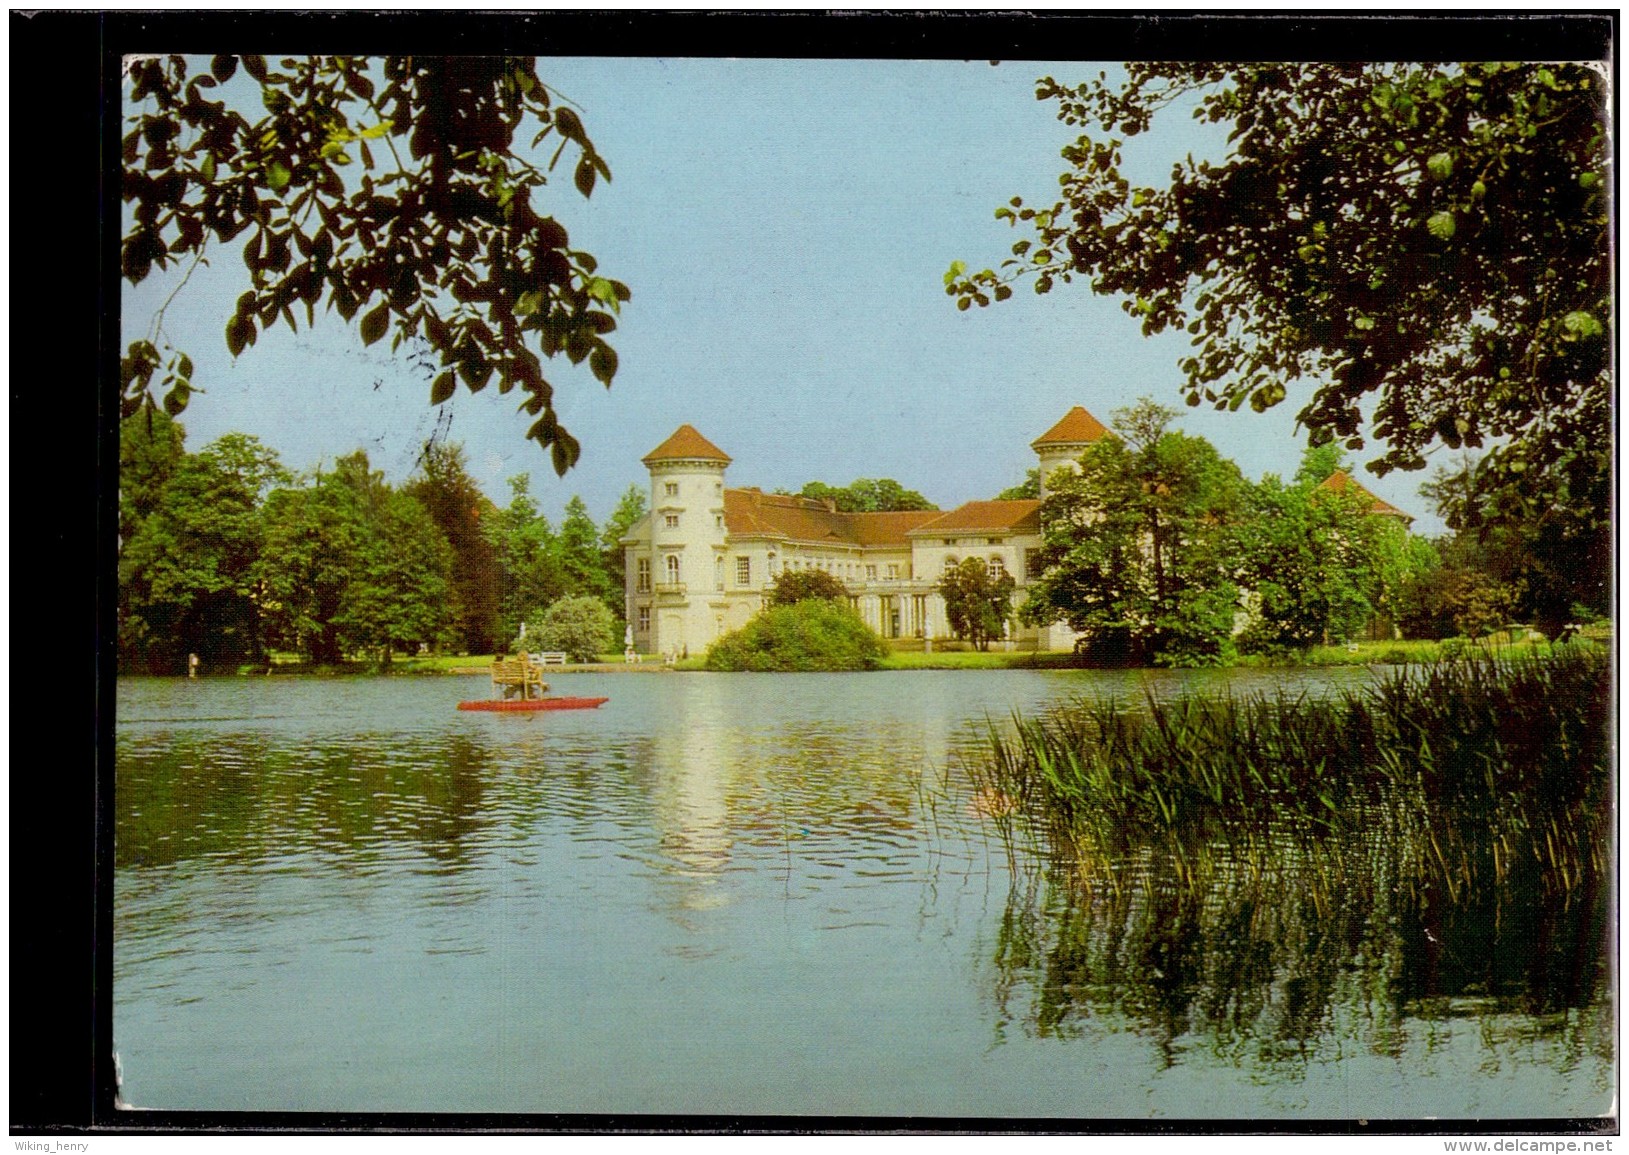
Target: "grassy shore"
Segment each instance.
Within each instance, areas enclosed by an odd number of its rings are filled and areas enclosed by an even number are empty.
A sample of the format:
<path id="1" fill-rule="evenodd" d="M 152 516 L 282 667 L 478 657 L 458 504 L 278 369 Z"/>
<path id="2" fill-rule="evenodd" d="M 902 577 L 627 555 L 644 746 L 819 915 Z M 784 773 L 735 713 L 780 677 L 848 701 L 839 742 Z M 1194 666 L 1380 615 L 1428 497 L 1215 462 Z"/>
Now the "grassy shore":
<path id="1" fill-rule="evenodd" d="M 1517 631 L 1503 631 L 1473 643 L 1463 639 L 1354 642 L 1346 645 L 1317 646 L 1290 655 L 1242 655 L 1234 664 L 1249 668 L 1280 668 L 1432 664 L 1445 657 L 1494 657 L 1502 659 L 1542 657 L 1589 648 L 1605 649 L 1610 646 L 1611 626 L 1603 624 L 1586 628 L 1576 641 L 1558 646 Z M 1087 668 L 1074 654 L 1022 650 L 980 652 L 963 643 L 940 643 L 930 652 L 923 652 L 920 642 L 892 644 L 881 670 L 981 670 L 1026 669 L 1059 670 Z M 305 663 L 296 654 L 275 654 L 270 671 L 279 675 L 321 675 L 387 673 L 398 675 L 486 673 L 492 655 L 433 654 L 396 657 L 387 671 L 367 660 L 317 668 Z M 705 654 L 697 653 L 668 666 L 659 656 L 645 656 L 642 662 L 630 667 L 621 652 L 601 654 L 596 663 L 550 668 L 560 670 L 697 671 L 705 669 Z M 266 674 L 267 665 L 242 666 L 240 675 Z"/>

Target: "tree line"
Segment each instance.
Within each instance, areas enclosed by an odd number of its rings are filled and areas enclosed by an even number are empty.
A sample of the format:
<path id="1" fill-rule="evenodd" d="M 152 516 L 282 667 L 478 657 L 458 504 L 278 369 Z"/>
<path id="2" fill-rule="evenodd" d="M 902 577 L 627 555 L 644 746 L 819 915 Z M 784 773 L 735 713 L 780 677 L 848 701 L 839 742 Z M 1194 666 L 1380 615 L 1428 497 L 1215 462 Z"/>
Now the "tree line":
<path id="1" fill-rule="evenodd" d="M 1468 528 L 1434 541 L 1415 535 L 1400 518 L 1375 513 L 1373 496 L 1352 485 L 1327 484 L 1346 465 L 1339 445 L 1311 446 L 1289 480 L 1270 474 L 1253 484 L 1206 440 L 1169 429 L 1176 412 L 1146 399 L 1113 415 L 1115 434 L 1094 444 L 1079 459 L 1079 472 L 1058 471 L 1041 508 L 1043 542 L 1018 620 L 1035 625 L 1063 622 L 1082 635 L 1081 649 L 1099 659 L 1166 665 L 1203 665 L 1231 661 L 1238 653 L 1283 654 L 1375 633 L 1397 637 L 1479 637 L 1516 619 L 1531 621 L 1553 637 L 1565 624 L 1607 613 L 1587 575 L 1558 573 L 1527 535 L 1491 537 Z M 938 585 L 954 633 L 984 648 L 1012 619 L 1010 575 L 987 573 L 979 559 L 967 559 Z M 1441 471 L 1424 490 L 1443 510 L 1454 509 L 1466 477 Z"/>
<path id="2" fill-rule="evenodd" d="M 263 661 L 274 651 L 295 652 L 314 665 L 366 660 L 388 665 L 393 655 L 420 649 L 487 654 L 510 645 L 524 622 L 539 623 L 550 608 L 572 599 L 590 599 L 606 607 L 600 622 L 621 620 L 623 577 L 621 538 L 645 512 L 645 494 L 631 485 L 604 526 L 596 526 L 580 496 L 568 501 L 558 529 L 540 512 L 525 474 L 510 479 L 510 502 L 499 508 L 470 477 L 461 445 L 432 442 L 408 481 L 392 486 L 360 450 L 298 477 L 283 466 L 275 452 L 250 435 L 229 432 L 196 452 L 187 452 L 182 424 L 161 410 L 149 407 L 126 418 L 121 425 L 117 645 L 121 670 L 179 673 L 194 653 L 207 670 Z"/>

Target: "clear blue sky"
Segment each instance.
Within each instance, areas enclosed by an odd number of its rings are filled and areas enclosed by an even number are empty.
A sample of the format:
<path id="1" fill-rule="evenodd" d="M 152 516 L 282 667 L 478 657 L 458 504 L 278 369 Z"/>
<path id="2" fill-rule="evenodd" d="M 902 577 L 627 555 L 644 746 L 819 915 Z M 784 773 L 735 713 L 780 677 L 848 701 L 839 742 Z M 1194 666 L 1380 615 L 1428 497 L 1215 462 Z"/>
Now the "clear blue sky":
<path id="1" fill-rule="evenodd" d="M 493 389 L 430 408 L 427 381 L 382 344 L 370 350 L 332 314 L 313 331 L 269 333 L 233 364 L 221 333 L 244 278 L 236 246 L 226 246 L 177 296 L 164 317 L 168 338 L 193 356 L 200 387 L 183 419 L 192 449 L 231 429 L 258 435 L 294 469 L 308 469 L 361 447 L 393 481 L 406 478 L 424 440 L 438 430 L 465 446 L 476 480 L 502 505 L 509 475 L 530 472 L 533 492 L 555 522 L 568 497 L 579 493 L 601 522 L 630 483 L 647 482 L 639 458 L 687 421 L 734 458 L 729 483 L 795 490 L 807 481 L 891 477 L 947 508 L 1015 485 L 1035 462 L 1028 443 L 1078 403 L 1103 420 L 1144 394 L 1181 411 L 1178 428 L 1207 438 L 1251 475 L 1293 473 L 1305 440 L 1293 428 L 1304 390 L 1265 415 L 1186 409 L 1176 388 L 1186 337 L 1144 338 L 1116 299 L 1096 297 L 1079 281 L 1039 298 L 1023 286 L 1007 303 L 959 313 L 942 287 L 951 260 L 994 267 L 1021 235 L 992 216 L 1012 195 L 1050 205 L 1071 131 L 1033 94 L 1036 76 L 1082 81 L 1108 66 L 1088 63 L 564 58 L 539 61 L 539 74 L 575 105 L 614 176 L 585 202 L 571 187 L 565 163 L 545 205 L 610 275 L 634 290 L 614 337 L 621 368 L 610 391 L 564 360 L 546 367 L 562 420 L 584 445 L 581 463 L 561 480 L 524 432 L 529 422 Z M 1220 141 L 1181 115 L 1130 158 L 1150 184 L 1186 153 L 1219 155 Z M 1369 488 L 1417 517 L 1417 530 L 1441 531 L 1416 488 L 1425 475 L 1359 475 Z M 124 296 L 125 340 L 144 335 L 175 280 L 155 277 Z"/>

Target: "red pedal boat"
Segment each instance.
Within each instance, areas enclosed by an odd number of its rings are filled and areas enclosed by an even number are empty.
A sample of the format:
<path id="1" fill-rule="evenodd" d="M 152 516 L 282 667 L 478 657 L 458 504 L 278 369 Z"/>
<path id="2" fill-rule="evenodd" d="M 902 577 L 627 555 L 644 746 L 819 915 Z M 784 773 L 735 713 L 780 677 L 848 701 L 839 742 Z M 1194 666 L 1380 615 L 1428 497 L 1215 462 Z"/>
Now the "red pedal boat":
<path id="1" fill-rule="evenodd" d="M 458 703 L 457 709 L 467 711 L 527 712 L 596 708 L 607 701 L 608 697 L 554 697 L 530 699 L 490 699 L 463 701 Z"/>

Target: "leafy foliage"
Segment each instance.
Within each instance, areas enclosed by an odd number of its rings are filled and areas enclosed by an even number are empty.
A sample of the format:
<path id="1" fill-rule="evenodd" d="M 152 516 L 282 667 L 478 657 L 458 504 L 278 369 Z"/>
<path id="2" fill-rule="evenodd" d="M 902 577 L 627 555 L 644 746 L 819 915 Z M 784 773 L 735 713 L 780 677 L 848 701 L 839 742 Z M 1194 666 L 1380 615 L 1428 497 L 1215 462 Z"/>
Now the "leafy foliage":
<path id="1" fill-rule="evenodd" d="M 1570 444 L 1552 445 L 1545 455 L 1533 455 L 1523 446 L 1506 447 L 1458 470 L 1440 470 L 1422 490 L 1455 534 L 1454 552 L 1459 560 L 1510 591 L 1514 610 L 1554 640 L 1575 622 L 1612 612 L 1614 485 L 1610 412 L 1604 408 L 1592 418 L 1557 417 L 1557 425 L 1571 427 Z"/>
<path id="2" fill-rule="evenodd" d="M 915 510 L 934 510 L 939 508 L 918 492 L 906 489 L 895 480 L 886 478 L 877 480 L 860 478 L 844 487 L 834 487 L 818 481 L 812 481 L 804 485 L 799 495 L 811 499 L 834 502 L 838 512 L 881 512 Z"/>
<path id="3" fill-rule="evenodd" d="M 1012 614 L 1011 598 L 1016 584 L 1014 578 L 1004 570 L 997 574 L 992 573 L 981 558 L 969 557 L 944 575 L 936 589 L 943 599 L 949 624 L 957 638 L 972 641 L 979 651 L 987 650 L 990 640 L 1002 637 Z"/>
<path id="4" fill-rule="evenodd" d="M 525 638 L 513 641 L 511 651 L 564 651 L 573 662 L 590 662 L 616 647 L 616 619 L 602 599 L 594 596 L 578 595 L 557 600 L 536 620 L 528 623 Z"/>
<path id="5" fill-rule="evenodd" d="M 518 632 L 520 624 L 567 592 L 567 581 L 560 562 L 557 538 L 547 518 L 542 515 L 530 492 L 530 475 L 523 474 L 510 478 L 511 503 L 482 520 L 482 531 L 497 555 L 502 578 L 498 628 L 500 637 L 512 637 Z"/>
<path id="6" fill-rule="evenodd" d="M 871 670 L 879 668 L 887 652 L 881 640 L 849 607 L 829 600 L 812 599 L 771 607 L 754 617 L 746 626 L 716 641 L 707 652 L 706 665 L 709 670 L 794 672 Z"/>
<path id="7" fill-rule="evenodd" d="M 489 653 L 501 637 L 498 631 L 502 579 L 498 554 L 483 527 L 483 518 L 490 518 L 494 507 L 468 472 L 463 446 L 454 443 L 428 442 L 419 463 L 419 476 L 408 485 L 406 491 L 421 502 L 445 535 L 454 555 L 451 590 L 457 644 L 470 653 Z"/>
<path id="8" fill-rule="evenodd" d="M 234 433 L 221 437 L 196 454 L 182 456 L 159 491 L 157 502 L 120 550 L 119 649 L 125 662 L 145 659 L 152 668 L 181 672 L 187 653 L 198 653 L 207 665 L 228 665 L 258 657 L 261 645 L 254 573 L 261 547 L 260 502 L 268 488 L 286 476 L 275 454 L 253 437 Z"/>
<path id="9" fill-rule="evenodd" d="M 1104 437 L 1083 452 L 1079 476 L 1060 471 L 1040 511 L 1043 528 L 1042 575 L 1032 583 L 1020 616 L 1032 623 L 1063 621 L 1085 636 L 1088 653 L 1140 662 L 1185 665 L 1215 663 L 1227 656 L 1239 593 L 1235 582 L 1244 482 L 1235 464 L 1222 458 L 1206 440 L 1164 430 L 1175 413 L 1146 400 L 1113 416 L 1119 436 Z"/>
<path id="10" fill-rule="evenodd" d="M 132 285 L 177 262 L 202 259 L 212 243 L 238 243 L 250 281 L 225 326 L 226 347 L 236 357 L 277 322 L 314 324 L 319 304 L 356 323 L 363 344 L 421 342 L 440 368 L 429 389 L 432 405 L 449 399 L 460 381 L 473 393 L 496 381 L 500 393 L 522 390 L 530 437 L 551 452 L 554 468 L 562 474 L 578 459 L 579 445 L 559 424 L 539 358 L 564 355 L 610 385 L 618 357 L 607 340 L 629 288 L 599 275 L 594 257 L 571 247 L 566 228 L 536 205 L 554 167 L 570 149 L 574 186 L 584 198 L 611 173 L 572 109 L 554 104 L 530 57 L 319 56 L 269 63 L 260 56 L 215 55 L 201 72 L 195 60 L 173 55 L 132 61 L 123 141 L 123 194 L 132 221 L 121 245 L 121 273 Z M 120 369 L 125 414 L 152 404 L 155 375 L 170 414 L 182 411 L 193 388 L 191 359 L 141 339 L 131 344 Z M 242 111 L 240 69 L 256 87 L 265 115 L 253 120 Z M 529 159 L 537 148 L 552 149 L 546 168 Z"/>
<path id="11" fill-rule="evenodd" d="M 1015 198 L 996 217 L 1033 228 L 999 272 L 952 265 L 945 284 L 961 308 L 1010 297 L 1015 281 L 1028 278 L 1038 293 L 1081 276 L 1099 293 L 1119 294 L 1146 334 L 1185 330 L 1197 349 L 1181 363 L 1188 403 L 1261 410 L 1279 403 L 1297 379 L 1315 383 L 1298 419 L 1318 445 L 1337 439 L 1361 449 L 1365 407 L 1385 448 L 1369 469 L 1420 468 L 1429 447 L 1496 444 L 1485 464 L 1475 518 L 1504 516 L 1501 500 L 1524 503 L 1540 497 L 1524 479 L 1539 476 L 1581 521 L 1604 515 L 1596 483 L 1609 470 L 1612 321 L 1605 74 L 1586 64 L 1131 64 L 1123 87 L 1102 78 L 1073 88 L 1042 78 L 1036 93 L 1086 133 L 1065 149 L 1060 201 L 1038 210 Z M 1230 130 L 1224 160 L 1180 161 L 1164 187 L 1135 186 L 1122 172 L 1124 141 L 1148 132 L 1167 108 Z"/>
<path id="12" fill-rule="evenodd" d="M 559 555 L 568 590 L 575 594 L 592 596 L 600 599 L 616 617 L 624 596 L 621 586 L 613 588 L 610 576 L 606 571 L 600 544 L 600 532 L 592 520 L 582 499 L 574 495 L 566 504 L 558 538 Z"/>
<path id="13" fill-rule="evenodd" d="M 823 600 L 846 603 L 850 592 L 836 576 L 821 570 L 788 570 L 781 571 L 767 591 L 768 603 L 774 606 L 791 605 L 808 600 Z"/>
<path id="14" fill-rule="evenodd" d="M 620 543 L 647 511 L 646 491 L 638 485 L 631 485 L 623 494 L 601 532 L 600 541 L 603 567 L 612 588 L 618 592 L 618 612 L 621 613 L 620 594 L 626 587 L 626 557 L 624 548 Z"/>
<path id="15" fill-rule="evenodd" d="M 184 456 L 184 428 L 162 410 L 151 410 L 126 417 L 120 426 L 119 499 L 119 536 L 121 543 L 130 541 L 141 524 L 159 505 L 163 489 Z"/>
<path id="16" fill-rule="evenodd" d="M 1040 497 L 1040 488 L 1039 467 L 1027 470 L 1024 482 L 1006 489 L 996 495 L 996 500 L 1034 500 Z"/>
<path id="17" fill-rule="evenodd" d="M 263 550 L 255 571 L 269 640 L 299 650 L 314 664 L 338 664 L 357 652 L 373 652 L 388 666 L 394 652 L 438 642 L 452 621 L 449 593 L 453 554 L 446 538 L 422 504 L 409 493 L 391 489 L 361 450 L 337 461 L 333 471 L 317 476 L 304 486 L 273 491 L 266 499 L 263 516 Z"/>

